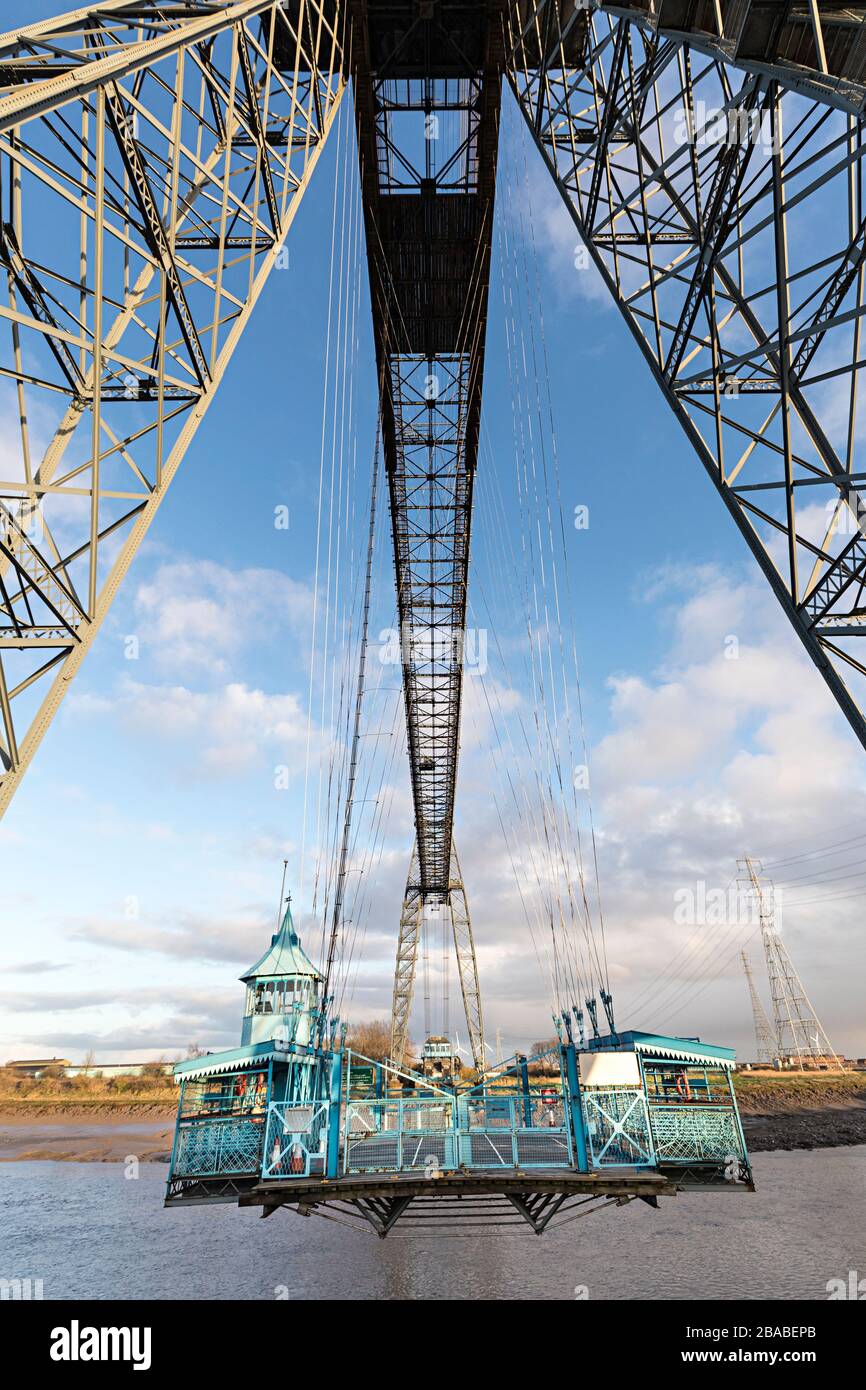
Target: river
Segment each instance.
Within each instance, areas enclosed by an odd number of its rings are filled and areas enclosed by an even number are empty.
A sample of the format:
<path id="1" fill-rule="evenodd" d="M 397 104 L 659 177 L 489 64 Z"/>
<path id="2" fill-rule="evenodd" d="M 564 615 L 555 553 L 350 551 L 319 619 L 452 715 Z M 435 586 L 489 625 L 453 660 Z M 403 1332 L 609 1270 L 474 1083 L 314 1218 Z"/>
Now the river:
<path id="1" fill-rule="evenodd" d="M 126 1298 L 189 1299 L 535 1299 L 574 1298 L 579 1289 L 590 1299 L 826 1299 L 828 1280 L 866 1273 L 866 1147 L 758 1154 L 754 1158 L 757 1194 L 700 1194 L 661 1201 L 658 1211 L 638 1202 L 597 1212 L 538 1238 L 529 1231 L 464 1238 L 377 1238 L 316 1217 L 304 1218 L 280 1210 L 263 1222 L 255 1210 L 224 1206 L 166 1211 L 161 1205 L 166 1165 L 142 1163 L 137 1180 L 125 1178 L 123 1165 L 113 1163 L 13 1162 L 0 1164 L 0 1278 L 41 1279 L 44 1299 Z"/>

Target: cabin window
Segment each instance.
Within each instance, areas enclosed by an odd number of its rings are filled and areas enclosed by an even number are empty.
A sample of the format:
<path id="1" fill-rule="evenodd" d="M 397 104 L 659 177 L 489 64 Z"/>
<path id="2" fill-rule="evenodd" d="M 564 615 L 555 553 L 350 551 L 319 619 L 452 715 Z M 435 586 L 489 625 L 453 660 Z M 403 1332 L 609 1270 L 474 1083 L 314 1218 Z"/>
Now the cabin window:
<path id="1" fill-rule="evenodd" d="M 263 1110 L 267 1095 L 267 1070 L 254 1070 L 209 1076 L 187 1081 L 184 1088 L 181 1113 L 182 1117 L 218 1117 Z"/>
<path id="2" fill-rule="evenodd" d="M 290 1011 L 295 1004 L 307 1007 L 318 994 L 318 983 L 305 978 L 287 978 L 275 980 L 261 981 L 247 991 L 247 1013 L 261 1015 L 279 1014 Z"/>
<path id="3" fill-rule="evenodd" d="M 663 1104 L 731 1104 L 726 1072 L 722 1068 L 692 1064 L 671 1063 L 644 1063 L 644 1070 L 648 1100 Z"/>

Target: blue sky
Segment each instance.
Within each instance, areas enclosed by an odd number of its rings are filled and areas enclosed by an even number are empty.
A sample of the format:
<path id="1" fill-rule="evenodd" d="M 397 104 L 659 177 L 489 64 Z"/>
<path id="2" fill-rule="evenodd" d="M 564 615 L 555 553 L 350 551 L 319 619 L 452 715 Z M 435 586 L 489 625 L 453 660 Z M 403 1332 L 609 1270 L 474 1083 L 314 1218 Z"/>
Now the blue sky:
<path id="1" fill-rule="evenodd" d="M 95 645 L 0 828 L 4 931 L 0 943 L 0 1055 L 175 1056 L 192 1041 L 211 1048 L 234 1043 L 243 995 L 235 978 L 263 949 L 275 910 L 283 855 L 298 895 L 308 675 L 336 147 L 324 154 L 289 239 L 290 267 L 273 273 L 215 404 L 206 418 Z M 736 956 L 737 934 L 704 939 L 666 981 L 665 969 L 693 932 L 674 922 L 675 893 L 700 881 L 724 888 L 745 850 L 771 861 L 854 837 L 864 809 L 863 755 L 773 602 L 620 320 L 587 271 L 575 269 L 572 228 L 506 97 L 503 166 L 492 276 L 482 459 L 474 524 L 478 578 L 500 604 L 499 634 L 528 710 L 514 602 L 488 565 L 502 539 L 489 504 L 496 485 L 513 545 L 519 544 L 512 415 L 502 296 L 502 237 L 517 238 L 521 198 L 531 200 L 566 525 L 577 505 L 589 507 L 589 526 L 567 531 L 574 625 L 580 656 L 615 999 L 627 1003 L 661 975 L 630 1022 L 752 1048 L 748 999 Z M 498 836 L 490 795 L 490 734 L 464 724 L 457 832 L 477 936 L 489 1037 L 501 1030 L 507 1049 L 550 1034 L 549 1005 Z M 833 1041 L 863 1055 L 861 899 L 845 899 L 789 910 L 785 940 Z M 405 759 L 397 758 L 388 833 L 371 891 L 366 944 L 348 1011 L 353 1018 L 387 1017 L 400 898 L 412 839 Z M 375 381 L 364 266 L 359 262 L 357 361 L 352 371 L 357 505 L 351 536 L 360 542 L 375 420 Z M 393 603 L 386 533 L 380 526 L 373 629 L 387 627 Z M 275 765 L 289 768 L 289 790 L 274 788 Z M 469 692 L 469 717 L 484 723 L 478 692 Z M 278 506 L 288 507 L 288 530 L 273 526 Z M 138 660 L 124 656 L 129 635 L 139 638 Z M 732 633 L 740 644 L 737 661 L 724 656 Z M 759 944 L 748 945 L 760 979 Z"/>

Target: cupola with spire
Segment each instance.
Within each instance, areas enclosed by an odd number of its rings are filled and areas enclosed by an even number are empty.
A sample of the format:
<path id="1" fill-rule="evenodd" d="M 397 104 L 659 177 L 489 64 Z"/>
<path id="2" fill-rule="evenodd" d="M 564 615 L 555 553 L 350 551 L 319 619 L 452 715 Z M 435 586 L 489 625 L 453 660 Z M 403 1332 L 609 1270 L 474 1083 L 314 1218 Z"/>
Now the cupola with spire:
<path id="1" fill-rule="evenodd" d="M 258 1044 L 275 1038 L 290 1039 L 304 1046 L 310 1042 L 312 1016 L 318 1006 L 321 993 L 322 977 L 302 948 L 293 921 L 289 896 L 280 929 L 273 935 L 269 949 L 240 979 L 248 986 L 241 1038 L 242 1045 Z"/>

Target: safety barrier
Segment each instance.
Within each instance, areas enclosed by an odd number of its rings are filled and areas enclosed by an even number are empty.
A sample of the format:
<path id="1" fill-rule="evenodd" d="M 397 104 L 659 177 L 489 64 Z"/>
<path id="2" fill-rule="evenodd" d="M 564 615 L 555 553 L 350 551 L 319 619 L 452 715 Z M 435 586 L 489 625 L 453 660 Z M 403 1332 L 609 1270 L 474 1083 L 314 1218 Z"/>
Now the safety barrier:
<path id="1" fill-rule="evenodd" d="M 344 1122 L 344 1169 L 348 1172 L 431 1170 L 457 1167 L 457 1152 L 454 1102 L 449 1098 L 439 1096 L 380 1101 L 352 1102 L 346 1108 Z"/>
<path id="2" fill-rule="evenodd" d="M 458 1103 L 459 1143 L 460 1163 L 467 1167 L 487 1168 L 505 1166 L 525 1168 L 569 1166 L 572 1160 L 571 1138 L 560 1093 L 548 1094 L 517 1093 L 461 1098 Z"/>
<path id="3" fill-rule="evenodd" d="M 732 1107 L 676 1104 L 666 1106 L 650 1105 L 651 1126 L 658 1160 L 667 1162 L 724 1161 L 730 1157 L 744 1157 L 744 1149 L 737 1119 Z"/>
<path id="4" fill-rule="evenodd" d="M 458 1168 L 549 1167 L 569 1166 L 572 1160 L 571 1139 L 560 1095 L 552 1097 L 515 1093 L 504 1095 L 452 1098 L 441 1096 L 349 1103 L 344 1120 L 344 1171 L 354 1172 L 422 1170 L 432 1172 Z"/>
<path id="5" fill-rule="evenodd" d="M 172 1172 L 174 1177 L 253 1174 L 259 1173 L 265 1131 L 264 1118 L 250 1119 L 207 1117 L 179 1123 Z"/>
<path id="6" fill-rule="evenodd" d="M 261 1173 L 263 1179 L 324 1175 L 330 1103 L 326 1102 L 302 1105 L 285 1102 L 271 1102 L 268 1107 L 267 1126 Z"/>
<path id="7" fill-rule="evenodd" d="M 592 1089 L 583 1091 L 583 1111 L 591 1167 L 602 1168 L 623 1166 L 640 1167 L 652 1165 L 654 1161 L 653 1147 L 645 1097 L 642 1089 L 628 1088 Z"/>

